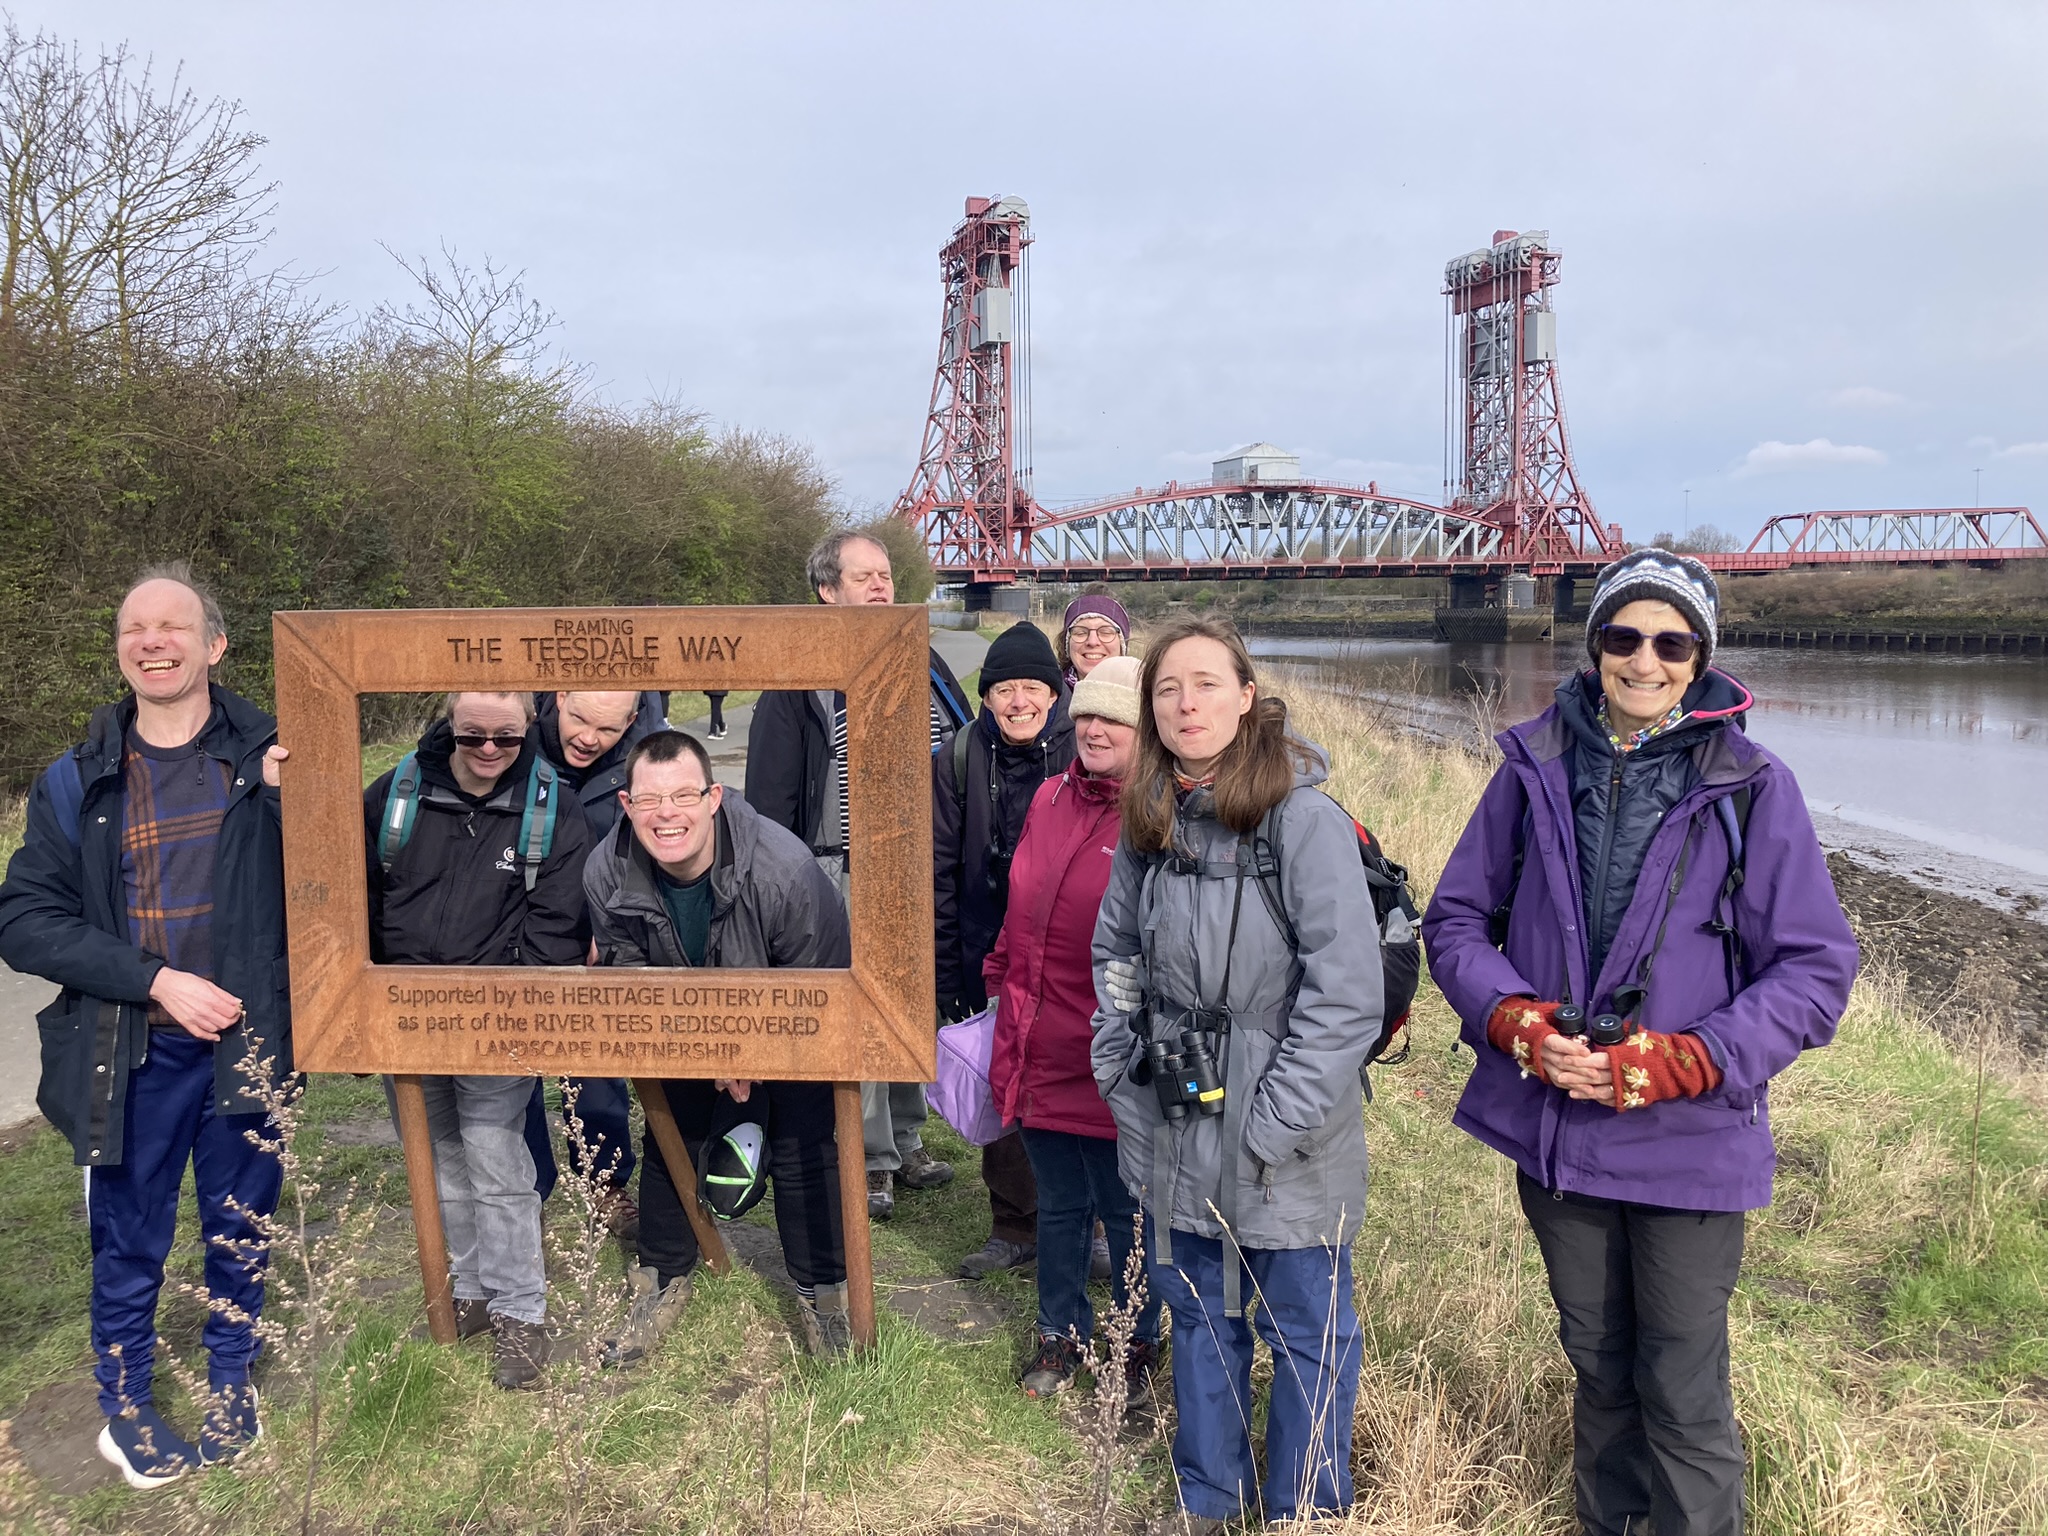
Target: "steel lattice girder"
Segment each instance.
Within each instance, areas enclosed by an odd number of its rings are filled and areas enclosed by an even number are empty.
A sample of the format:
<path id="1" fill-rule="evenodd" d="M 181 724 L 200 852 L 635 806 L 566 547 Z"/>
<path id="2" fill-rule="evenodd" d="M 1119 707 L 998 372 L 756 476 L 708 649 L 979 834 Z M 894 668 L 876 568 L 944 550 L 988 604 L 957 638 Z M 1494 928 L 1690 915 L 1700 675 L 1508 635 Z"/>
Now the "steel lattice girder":
<path id="1" fill-rule="evenodd" d="M 1032 566 L 1190 564 L 1269 565 L 1488 561 L 1499 557 L 1503 535 L 1498 526 L 1441 509 L 1339 489 L 1302 486 L 1275 490 L 1194 490 L 1085 509 L 1043 521 L 1031 531 L 1030 558 Z"/>
<path id="2" fill-rule="evenodd" d="M 1816 553 L 1946 553 L 1967 555 L 2048 547 L 2048 539 L 2027 508 L 2000 508 L 1792 514 L 1770 519 L 1750 545 L 1751 552 Z"/>

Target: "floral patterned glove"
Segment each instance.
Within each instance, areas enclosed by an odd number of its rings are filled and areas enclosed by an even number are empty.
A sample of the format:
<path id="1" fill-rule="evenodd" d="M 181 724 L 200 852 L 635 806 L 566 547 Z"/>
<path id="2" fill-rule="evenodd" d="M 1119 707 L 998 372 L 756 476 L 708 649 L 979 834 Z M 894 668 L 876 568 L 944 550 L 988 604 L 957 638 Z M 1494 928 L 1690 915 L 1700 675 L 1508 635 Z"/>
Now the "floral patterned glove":
<path id="1" fill-rule="evenodd" d="M 1541 1063 L 1540 1048 L 1543 1040 L 1558 1033 L 1550 1022 L 1560 1003 L 1538 1001 L 1522 996 L 1511 996 L 1501 1000 L 1488 1020 L 1487 1037 L 1490 1044 L 1517 1061 L 1523 1077 L 1534 1076 L 1545 1083 L 1549 1081 Z"/>
<path id="2" fill-rule="evenodd" d="M 1659 1101 L 1696 1097 L 1719 1086 L 1723 1077 L 1700 1039 L 1694 1034 L 1636 1031 L 1619 1047 L 1608 1048 L 1606 1053 L 1613 1080 L 1617 1113 L 1642 1108 Z"/>

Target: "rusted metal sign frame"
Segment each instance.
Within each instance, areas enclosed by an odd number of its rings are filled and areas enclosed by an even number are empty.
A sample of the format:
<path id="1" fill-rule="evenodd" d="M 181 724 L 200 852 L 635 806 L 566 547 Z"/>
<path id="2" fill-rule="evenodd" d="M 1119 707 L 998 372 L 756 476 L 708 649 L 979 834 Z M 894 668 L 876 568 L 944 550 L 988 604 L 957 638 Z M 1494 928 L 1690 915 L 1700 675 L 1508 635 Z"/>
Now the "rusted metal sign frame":
<path id="1" fill-rule="evenodd" d="M 534 609 L 286 612 L 272 619 L 280 740 L 290 747 L 282 803 L 296 1063 L 301 1070 L 395 1075 L 433 1334 L 453 1338 L 453 1316 L 418 1078 L 428 1074 L 523 1075 L 833 1081 L 854 1332 L 871 1343 L 874 1321 L 858 1084 L 862 1081 L 930 1081 L 935 1072 L 927 631 L 922 607 L 879 607 Z M 847 971 L 375 966 L 370 962 L 358 699 L 362 693 L 606 689 L 836 690 L 847 697 L 852 963 Z M 715 1229 L 685 1200 L 711 1262 L 725 1263 Z M 677 1169 L 677 1188 L 694 1189 L 694 1172 Z"/>

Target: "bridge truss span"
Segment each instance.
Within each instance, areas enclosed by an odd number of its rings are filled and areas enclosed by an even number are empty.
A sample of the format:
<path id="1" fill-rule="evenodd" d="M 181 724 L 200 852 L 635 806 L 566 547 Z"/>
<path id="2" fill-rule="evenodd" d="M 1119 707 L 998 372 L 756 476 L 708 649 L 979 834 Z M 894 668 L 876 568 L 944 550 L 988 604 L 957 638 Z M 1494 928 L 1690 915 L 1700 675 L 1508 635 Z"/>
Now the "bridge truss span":
<path id="1" fill-rule="evenodd" d="M 1712 563 L 1733 571 L 1798 565 L 1934 563 L 2048 558 L 2048 537 L 2028 507 L 1997 507 L 1859 511 L 1822 511 L 1777 516 L 1768 521 L 1742 554 L 1718 557 Z"/>
<path id="2" fill-rule="evenodd" d="M 1355 486 L 1306 482 L 1281 486 L 1176 485 L 1042 516 L 1030 532 L 1030 570 L 1013 573 L 1053 580 L 1120 579 L 1185 579 L 1190 571 L 1217 576 L 1401 574 L 1443 567 L 1469 568 L 1506 560 L 1505 534 L 1496 523 Z"/>

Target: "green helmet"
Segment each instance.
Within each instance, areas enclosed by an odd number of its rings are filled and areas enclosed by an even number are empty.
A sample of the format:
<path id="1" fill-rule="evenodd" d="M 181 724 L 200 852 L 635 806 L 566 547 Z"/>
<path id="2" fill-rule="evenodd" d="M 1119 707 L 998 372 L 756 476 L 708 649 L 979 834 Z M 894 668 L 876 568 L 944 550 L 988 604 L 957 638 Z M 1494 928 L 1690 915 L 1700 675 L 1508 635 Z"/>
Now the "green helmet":
<path id="1" fill-rule="evenodd" d="M 767 1189 L 765 1134 L 760 1124 L 748 1121 L 729 1130 L 707 1148 L 704 1170 L 700 1183 L 701 1198 L 719 1220 L 736 1221 L 760 1202 Z"/>

